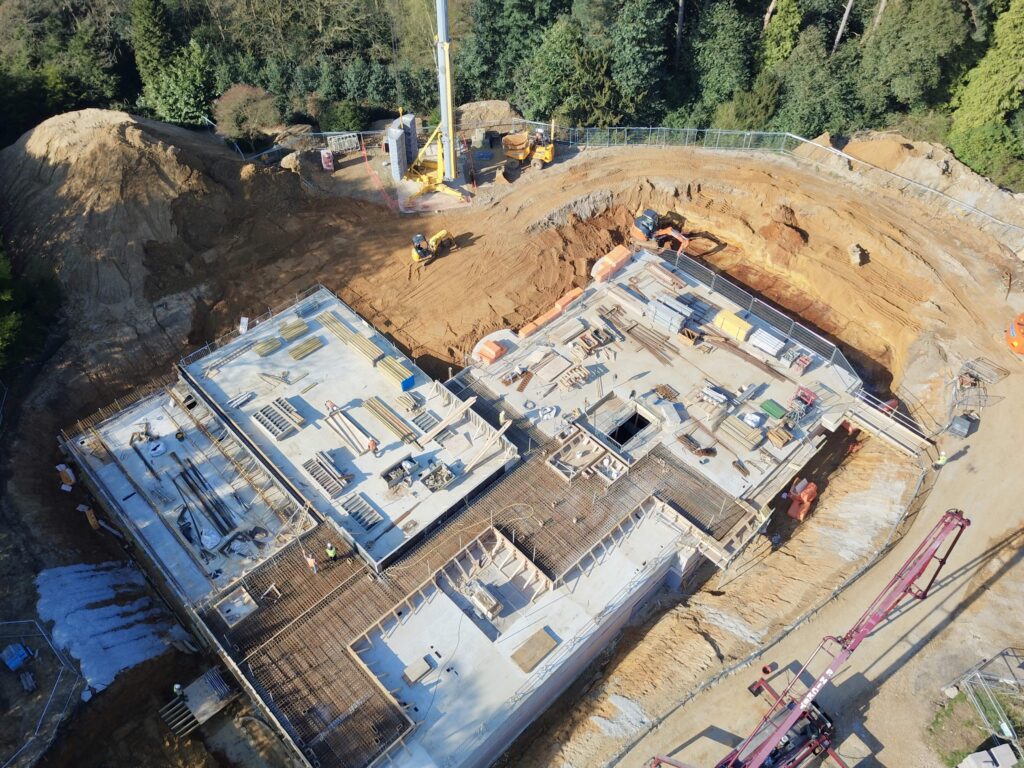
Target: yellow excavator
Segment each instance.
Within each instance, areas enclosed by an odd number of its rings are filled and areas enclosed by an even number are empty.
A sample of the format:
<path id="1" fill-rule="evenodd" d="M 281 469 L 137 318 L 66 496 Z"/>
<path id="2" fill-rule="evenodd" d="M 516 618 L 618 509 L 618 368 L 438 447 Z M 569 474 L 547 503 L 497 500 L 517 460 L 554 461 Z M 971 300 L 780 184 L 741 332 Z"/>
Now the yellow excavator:
<path id="1" fill-rule="evenodd" d="M 412 262 L 423 263 L 430 261 L 439 255 L 443 248 L 451 251 L 459 249 L 455 237 L 446 230 L 441 230 L 428 239 L 422 234 L 413 235 L 411 252 Z"/>
<path id="2" fill-rule="evenodd" d="M 507 135 L 501 140 L 506 160 L 502 173 L 506 181 L 511 181 L 518 175 L 518 171 L 527 164 L 536 169 L 541 169 L 555 159 L 554 130 L 554 122 L 548 135 L 543 128 L 532 131 L 523 131 Z"/>

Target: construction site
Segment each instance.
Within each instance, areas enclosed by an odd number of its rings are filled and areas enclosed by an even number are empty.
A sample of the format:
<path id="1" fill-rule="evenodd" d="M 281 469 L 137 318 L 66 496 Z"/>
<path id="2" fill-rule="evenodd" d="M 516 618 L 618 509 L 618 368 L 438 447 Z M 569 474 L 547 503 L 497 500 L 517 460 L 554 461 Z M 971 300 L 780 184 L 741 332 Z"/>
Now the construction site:
<path id="1" fill-rule="evenodd" d="M 661 129 L 588 130 L 524 121 L 505 103 L 452 104 L 447 26 L 439 5 L 437 51 L 442 122 L 429 129 L 407 114 L 368 133 L 289 135 L 256 157 L 243 157 L 215 137 L 112 112 L 88 110 L 50 119 L 0 154 L 0 222 L 13 251 L 58 275 L 67 316 L 4 419 L 1 567 L 4 578 L 0 765 L 306 766 L 313 768 L 484 766 L 795 766 L 1014 765 L 1022 756 L 1019 592 L 1024 519 L 1012 468 L 1024 406 L 1017 337 L 1024 333 L 1023 201 L 968 172 L 940 147 L 874 134 L 838 147 L 785 134 Z M 1004 762 L 965 762 L 1001 748 Z"/>

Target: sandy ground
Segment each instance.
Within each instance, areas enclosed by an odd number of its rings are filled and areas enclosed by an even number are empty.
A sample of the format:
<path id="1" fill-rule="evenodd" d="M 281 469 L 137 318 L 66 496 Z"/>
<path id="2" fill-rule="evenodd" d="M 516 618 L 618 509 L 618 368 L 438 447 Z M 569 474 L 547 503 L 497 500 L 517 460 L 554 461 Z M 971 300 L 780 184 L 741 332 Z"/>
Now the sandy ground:
<path id="1" fill-rule="evenodd" d="M 387 332 L 429 371 L 444 375 L 488 330 L 525 323 L 573 285 L 583 285 L 591 262 L 626 238 L 632 213 L 645 205 L 682 214 L 688 231 L 711 233 L 717 240 L 695 239 L 692 250 L 839 340 L 880 393 L 895 390 L 928 429 L 946 421 L 945 384 L 963 359 L 983 354 L 1009 365 L 1000 340 L 1003 323 L 1023 306 L 1024 270 L 1013 254 L 989 237 L 890 192 L 872 193 L 783 158 L 654 148 L 584 152 L 505 187 L 481 188 L 473 207 L 425 217 L 398 217 L 374 200 L 373 185 L 356 163 L 345 196 L 310 195 L 290 171 L 242 166 L 212 138 L 94 110 L 54 119 L 0 154 L 0 220 L 19 267 L 55 271 L 66 295 L 67 316 L 36 371 L 16 388 L 4 435 L 0 515 L 0 614 L 16 618 L 32 615 L 35 598 L 30 575 L 47 566 L 107 559 L 118 549 L 109 538 L 92 533 L 48 470 L 57 460 L 53 437 L 61 427 L 167 369 L 180 353 L 320 281 Z M 675 605 L 624 639 L 608 673 L 553 714 L 532 732 L 533 744 L 516 748 L 524 764 L 602 765 L 678 694 L 672 683 L 687 686 L 760 642 L 851 571 L 883 535 L 884 526 L 866 537 L 850 528 L 851 510 L 797 530 L 777 553 L 751 552 L 744 576 L 701 593 L 698 611 Z M 227 749 L 211 755 L 196 741 L 174 746 L 152 721 L 166 683 L 198 662 L 170 655 L 166 680 L 133 669 L 83 709 L 67 736 L 69 745 L 88 719 L 88 734 L 123 729 L 124 742 L 97 747 L 94 765 L 123 760 L 125 747 L 152 765 L 244 764 Z M 1012 423 L 1017 376 L 999 385 L 1005 398 L 986 418 L 968 456 L 948 466 L 938 486 L 997 488 L 1002 475 L 980 458 L 1006 455 Z M 823 511 L 877 483 L 899 482 L 875 447 L 865 447 L 823 497 Z M 410 238 L 444 227 L 456 234 L 461 248 L 424 267 L 409 263 Z M 776 610 L 760 610 L 743 595 L 774 591 L 781 570 L 795 575 Z M 1000 511 L 978 517 L 971 541 L 1003 536 L 1010 517 Z M 858 538 L 865 551 L 850 561 L 833 560 L 823 578 L 821 552 Z M 698 663 L 677 656 L 666 666 L 659 649 L 692 641 Z M 717 721 L 737 733 L 751 704 L 733 699 L 734 716 Z M 847 248 L 856 242 L 869 252 L 867 265 L 851 267 Z M 843 599 L 859 605 L 872 580 L 865 579 Z M 66 764 L 76 749 L 58 749 L 50 764 Z M 945 640 L 917 657 L 944 658 Z M 904 733 L 907 755 L 925 748 Z M 690 737 L 674 729 L 667 749 Z M 649 671 L 653 662 L 666 671 L 656 682 Z M 897 687 L 891 707 L 903 708 Z"/>
<path id="2" fill-rule="evenodd" d="M 1020 641 L 1021 552 L 1024 541 L 1024 516 L 1013 477 L 999 470 L 1006 452 L 1015 450 L 1024 411 L 1020 398 L 1007 397 L 969 440 L 970 450 L 966 457 L 948 464 L 935 479 L 926 502 L 906 536 L 888 556 L 844 594 L 752 666 L 693 699 L 621 757 L 621 766 L 641 765 L 655 753 L 698 765 L 712 764 L 749 733 L 765 708 L 746 691 L 763 662 L 779 663 L 778 684 L 783 685 L 825 634 L 840 634 L 849 628 L 946 508 L 962 508 L 973 521 L 925 603 L 913 603 L 866 640 L 830 688 L 818 700 L 837 720 L 840 737 L 838 752 L 852 765 L 927 768 L 940 764 L 922 736 L 944 698 L 941 689 L 974 664 Z M 1021 374 L 1017 372 L 999 386 L 999 393 L 1021 392 Z M 976 743 L 960 745 L 964 748 L 977 747 L 985 738 L 979 734 Z"/>

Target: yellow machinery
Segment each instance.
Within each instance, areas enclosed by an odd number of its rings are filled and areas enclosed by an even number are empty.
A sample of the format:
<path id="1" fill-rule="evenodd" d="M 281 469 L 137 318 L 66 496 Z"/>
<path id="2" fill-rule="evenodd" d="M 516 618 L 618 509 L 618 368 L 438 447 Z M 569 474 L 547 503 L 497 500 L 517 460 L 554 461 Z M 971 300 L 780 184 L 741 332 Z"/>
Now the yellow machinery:
<path id="1" fill-rule="evenodd" d="M 438 256 L 442 247 L 451 250 L 457 250 L 458 246 L 454 237 L 446 230 L 441 230 L 432 236 L 429 240 L 423 234 L 415 234 L 412 240 L 413 244 L 411 255 L 413 262 L 422 263 L 427 262 Z"/>
<path id="2" fill-rule="evenodd" d="M 550 135 L 546 136 L 542 128 L 533 132 L 525 131 L 508 135 L 503 138 L 502 144 L 507 160 L 513 162 L 513 169 L 517 169 L 529 163 L 531 167 L 539 169 L 552 162 L 555 156 L 554 133 L 554 123 L 552 123 Z"/>
<path id="3" fill-rule="evenodd" d="M 432 134 L 404 175 L 404 179 L 420 183 L 420 189 L 412 196 L 415 197 L 433 192 L 443 193 L 464 199 L 464 194 L 445 183 L 445 161 L 446 155 L 440 126 Z M 435 157 L 426 157 L 433 154 Z"/>
<path id="4" fill-rule="evenodd" d="M 406 172 L 403 178 L 420 183 L 420 188 L 414 196 L 438 192 L 465 199 L 464 194 L 444 183 L 454 181 L 458 177 L 456 166 L 457 152 L 451 69 L 451 42 L 448 35 L 448 0 L 435 0 L 437 23 L 437 33 L 435 42 L 439 95 L 440 117 L 439 124 Z"/>

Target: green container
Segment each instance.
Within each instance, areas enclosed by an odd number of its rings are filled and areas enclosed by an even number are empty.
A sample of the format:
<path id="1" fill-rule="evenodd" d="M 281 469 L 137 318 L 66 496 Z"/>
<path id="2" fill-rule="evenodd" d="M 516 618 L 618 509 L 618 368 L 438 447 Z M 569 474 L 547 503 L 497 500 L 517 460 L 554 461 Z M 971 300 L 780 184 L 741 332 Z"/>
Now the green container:
<path id="1" fill-rule="evenodd" d="M 783 418 L 787 412 L 779 403 L 772 399 L 767 399 L 760 404 L 760 408 L 770 416 L 774 418 Z"/>

